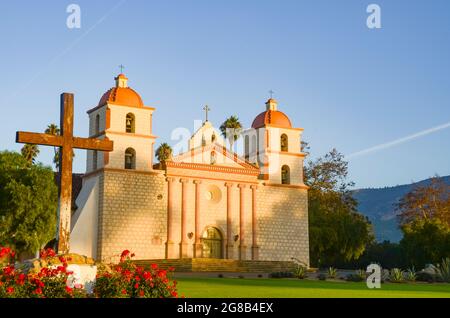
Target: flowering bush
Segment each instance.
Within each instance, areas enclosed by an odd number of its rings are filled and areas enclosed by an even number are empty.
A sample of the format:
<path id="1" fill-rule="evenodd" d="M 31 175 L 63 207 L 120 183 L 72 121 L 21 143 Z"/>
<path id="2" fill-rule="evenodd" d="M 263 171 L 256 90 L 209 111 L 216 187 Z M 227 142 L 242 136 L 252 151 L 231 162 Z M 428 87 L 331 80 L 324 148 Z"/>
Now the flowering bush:
<path id="1" fill-rule="evenodd" d="M 73 289 L 67 286 L 67 281 L 72 272 L 67 270 L 68 265 L 67 261 L 72 261 L 62 256 L 58 256 L 52 249 L 47 249 L 40 252 L 41 263 L 46 265 L 26 272 L 23 268 L 17 268 L 14 264 L 14 252 L 9 248 L 0 247 L 0 259 L 7 259 L 6 266 L 0 268 L 0 298 L 69 298 L 88 297 L 82 285 L 75 285 Z M 174 268 L 165 271 L 154 264 L 147 271 L 142 267 L 136 266 L 132 261 L 133 254 L 126 250 L 121 253 L 119 265 L 103 266 L 108 270 L 104 270 L 97 275 L 94 291 L 94 296 L 104 298 L 171 298 L 178 297 L 176 289 L 176 281 L 171 281 L 169 277 Z"/>
<path id="2" fill-rule="evenodd" d="M 58 258 L 60 265 L 53 264 L 49 261 L 49 266 L 41 269 L 36 273 L 26 273 L 21 269 L 17 269 L 12 261 L 14 258 L 14 252 L 7 248 L 1 248 L 1 252 L 3 257 L 7 256 L 10 261 L 6 266 L 0 269 L 0 298 L 66 298 L 83 297 L 85 293 L 81 286 L 76 286 L 79 288 L 70 288 L 66 286 L 66 282 L 71 272 L 66 270 L 68 265 L 66 259 L 61 256 Z M 56 254 L 52 251 L 48 250 L 48 254 L 44 255 L 44 259 L 48 256 Z"/>
<path id="3" fill-rule="evenodd" d="M 132 261 L 133 254 L 126 250 L 122 252 L 119 264 L 112 267 L 111 271 L 106 271 L 97 275 L 96 283 L 94 291 L 97 297 L 104 298 L 175 298 L 179 296 L 176 290 L 176 281 L 171 281 L 169 277 L 173 269 L 165 270 L 159 268 L 155 263 L 148 269 L 135 265 Z"/>

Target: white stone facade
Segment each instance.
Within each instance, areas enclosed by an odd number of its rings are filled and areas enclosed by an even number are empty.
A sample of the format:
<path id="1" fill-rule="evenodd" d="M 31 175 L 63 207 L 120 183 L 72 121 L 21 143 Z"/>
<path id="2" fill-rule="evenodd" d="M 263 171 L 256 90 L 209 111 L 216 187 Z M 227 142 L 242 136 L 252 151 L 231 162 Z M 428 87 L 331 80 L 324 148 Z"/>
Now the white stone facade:
<path id="1" fill-rule="evenodd" d="M 252 146 L 245 155 L 247 160 L 229 151 L 219 134 L 211 140 L 212 132 L 209 121 L 191 137 L 187 153 L 176 156 L 160 170 L 153 169 L 154 144 L 155 140 L 152 129 L 153 108 L 105 103 L 89 111 L 90 128 L 89 135 L 101 138 L 107 137 L 114 142 L 114 150 L 108 154 L 98 153 L 94 164 L 94 152 L 89 152 L 82 193 L 77 201 L 78 208 L 73 219 L 71 239 L 72 251 L 105 261 L 117 261 L 121 252 L 126 249 L 134 252 L 138 259 L 191 258 L 205 257 L 215 245 L 214 252 L 223 258 L 250 260 L 290 261 L 294 256 L 309 265 L 309 245 L 307 188 L 303 183 L 303 156 L 300 147 L 302 129 L 272 127 L 268 126 L 258 129 L 258 146 Z M 129 148 L 135 149 L 135 166 L 125 170 L 125 151 Z M 290 184 L 282 184 L 280 170 L 282 165 L 290 165 Z M 280 134 L 286 134 L 289 141 L 289 150 L 283 152 L 280 148 Z M 134 117 L 134 133 L 127 132 L 126 119 L 131 112 Z M 215 228 L 221 237 L 214 241 L 206 236 L 207 229 Z"/>

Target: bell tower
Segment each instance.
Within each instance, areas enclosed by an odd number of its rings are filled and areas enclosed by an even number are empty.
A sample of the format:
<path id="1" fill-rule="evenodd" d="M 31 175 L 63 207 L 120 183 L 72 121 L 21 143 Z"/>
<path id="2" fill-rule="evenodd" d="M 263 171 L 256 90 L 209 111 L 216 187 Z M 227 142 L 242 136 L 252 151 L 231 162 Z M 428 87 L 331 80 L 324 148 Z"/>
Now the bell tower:
<path id="1" fill-rule="evenodd" d="M 87 112 L 89 116 L 89 135 L 92 137 L 103 138 L 107 138 L 114 141 L 114 150 L 110 153 L 98 153 L 95 151 L 89 151 L 87 158 L 87 173 L 95 171 L 102 168 L 107 168 L 133 170 L 148 171 L 153 169 L 154 143 L 156 139 L 152 132 L 152 117 L 155 109 L 144 105 L 142 99 L 138 93 L 128 86 L 128 78 L 123 74 L 119 74 L 115 79 L 115 86 L 104 93 L 97 106 L 91 109 Z"/>
<path id="2" fill-rule="evenodd" d="M 275 99 L 271 98 L 266 103 L 266 110 L 258 115 L 253 122 L 252 128 L 245 131 L 243 135 L 244 141 L 244 155 L 247 160 L 258 165 L 261 173 L 259 177 L 269 183 L 275 184 L 294 185 L 303 185 L 303 163 L 305 155 L 301 150 L 301 139 L 303 128 L 293 128 L 289 117 L 278 109 L 278 104 Z"/>

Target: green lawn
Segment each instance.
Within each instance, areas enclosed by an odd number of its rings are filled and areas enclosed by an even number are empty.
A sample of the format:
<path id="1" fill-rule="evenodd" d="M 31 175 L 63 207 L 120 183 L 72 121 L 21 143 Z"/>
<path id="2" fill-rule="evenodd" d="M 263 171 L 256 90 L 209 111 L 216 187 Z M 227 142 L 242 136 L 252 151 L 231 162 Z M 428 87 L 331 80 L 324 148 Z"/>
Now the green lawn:
<path id="1" fill-rule="evenodd" d="M 429 297 L 450 298 L 450 284 L 429 284 L 425 283 L 405 284 L 382 284 L 380 289 L 368 289 L 364 283 L 319 281 L 311 280 L 266 279 L 212 278 L 177 278 L 179 292 L 189 298 L 229 298 L 233 297 L 240 298 L 312 298 L 316 297 L 323 298 L 415 298 Z"/>

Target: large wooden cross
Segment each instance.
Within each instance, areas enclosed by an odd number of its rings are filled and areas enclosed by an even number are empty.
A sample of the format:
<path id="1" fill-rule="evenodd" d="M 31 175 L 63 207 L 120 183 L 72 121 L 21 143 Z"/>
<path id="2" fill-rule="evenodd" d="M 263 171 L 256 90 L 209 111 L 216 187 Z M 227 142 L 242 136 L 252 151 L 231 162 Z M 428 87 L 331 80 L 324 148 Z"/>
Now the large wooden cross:
<path id="1" fill-rule="evenodd" d="M 64 254 L 69 252 L 69 247 L 71 223 L 72 189 L 72 161 L 74 148 L 105 151 L 113 151 L 113 142 L 107 139 L 85 138 L 73 137 L 74 94 L 69 93 L 62 93 L 60 101 L 60 135 L 55 135 L 17 131 L 16 136 L 16 142 L 21 143 L 35 144 L 60 147 L 60 188 L 58 214 L 57 245 L 57 252 Z"/>

